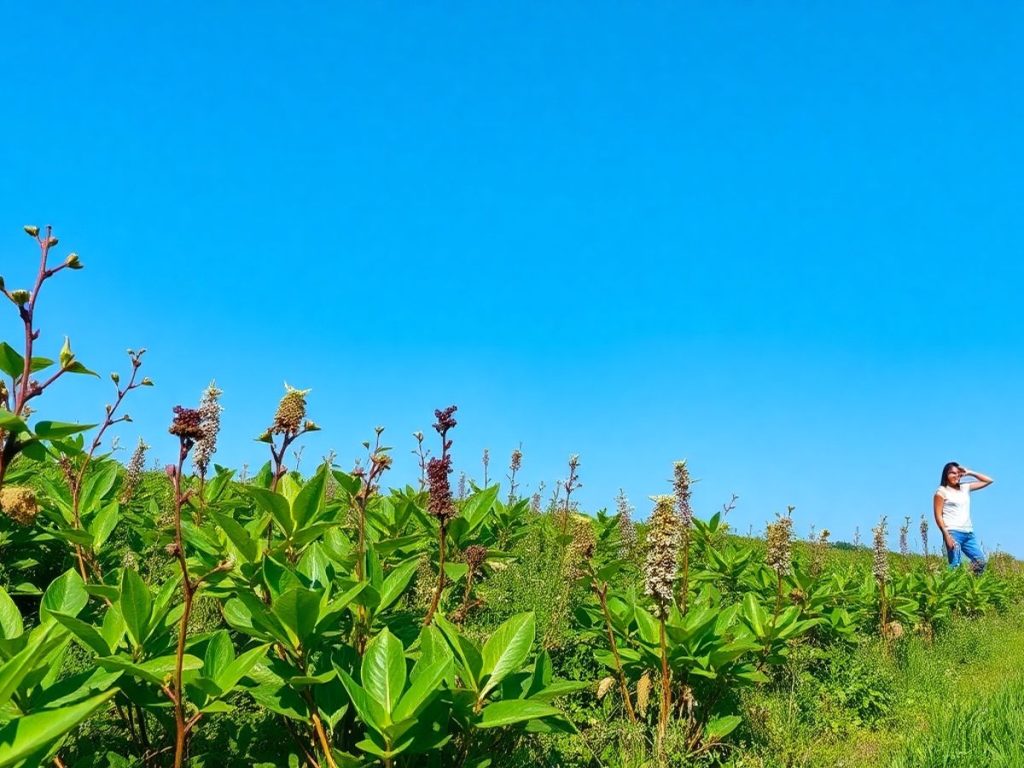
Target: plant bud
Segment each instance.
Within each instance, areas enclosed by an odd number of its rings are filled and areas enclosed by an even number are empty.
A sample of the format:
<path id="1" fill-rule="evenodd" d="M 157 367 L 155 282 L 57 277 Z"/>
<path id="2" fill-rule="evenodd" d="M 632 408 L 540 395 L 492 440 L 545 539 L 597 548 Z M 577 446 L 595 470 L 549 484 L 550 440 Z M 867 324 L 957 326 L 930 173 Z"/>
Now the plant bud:
<path id="1" fill-rule="evenodd" d="M 58 243 L 59 241 L 57 237 L 52 236 L 48 239 L 47 243 L 48 247 L 55 247 Z"/>
<path id="2" fill-rule="evenodd" d="M 143 386 L 154 386 L 153 380 L 148 377 L 144 377 L 141 382 L 142 387 Z"/>
<path id="3" fill-rule="evenodd" d="M 316 423 L 308 419 L 305 423 L 304 428 L 306 432 L 318 431 L 321 429 Z"/>
<path id="4" fill-rule="evenodd" d="M 74 360 L 74 355 L 71 350 L 69 338 L 66 335 L 64 344 L 59 354 L 59 361 L 63 369 L 69 367 Z"/>
<path id="5" fill-rule="evenodd" d="M 13 302 L 19 306 L 23 306 L 29 302 L 31 298 L 31 293 L 27 290 L 23 290 L 19 289 L 11 292 L 10 297 Z"/>
<path id="6" fill-rule="evenodd" d="M 39 231 L 39 227 L 32 225 L 24 225 L 24 231 L 29 235 L 33 237 L 38 237 Z"/>
<path id="7" fill-rule="evenodd" d="M 83 268 L 77 253 L 72 253 L 68 255 L 65 261 L 65 264 L 68 268 L 77 270 Z"/>
<path id="8" fill-rule="evenodd" d="M 120 378 L 119 374 L 117 372 L 113 372 L 109 375 L 111 379 L 115 385 L 119 384 Z"/>
<path id="9" fill-rule="evenodd" d="M 4 280 L 2 276 L 0 276 L 0 291 L 4 290 L 5 288 L 5 284 Z"/>

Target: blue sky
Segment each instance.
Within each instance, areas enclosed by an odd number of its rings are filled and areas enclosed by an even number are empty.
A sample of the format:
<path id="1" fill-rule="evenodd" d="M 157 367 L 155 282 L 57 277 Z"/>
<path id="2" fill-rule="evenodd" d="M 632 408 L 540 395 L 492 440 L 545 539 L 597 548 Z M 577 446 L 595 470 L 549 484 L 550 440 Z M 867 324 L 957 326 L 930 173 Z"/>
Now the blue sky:
<path id="1" fill-rule="evenodd" d="M 132 398 L 122 444 L 144 435 L 155 458 L 169 460 L 176 449 L 166 429 L 174 403 L 193 404 L 214 377 L 225 392 L 219 463 L 259 465 L 265 447 L 251 441 L 269 422 L 285 382 L 311 388 L 310 413 L 325 429 L 305 441 L 305 468 L 334 448 L 347 467 L 379 423 L 396 451 L 392 485 L 415 480 L 412 431 L 429 429 L 434 408 L 458 403 L 455 468 L 479 479 L 481 451 L 489 447 L 495 476 L 522 442 L 526 491 L 565 476 L 569 453 L 581 454 L 581 502 L 589 510 L 611 505 L 620 486 L 645 517 L 650 495 L 667 491 L 673 460 L 686 457 L 696 478 L 695 507 L 704 516 L 738 493 L 731 523 L 744 532 L 794 504 L 798 531 L 826 527 L 843 540 L 888 514 L 891 524 L 927 513 L 942 464 L 952 458 L 996 476 L 997 484 L 974 499 L 975 524 L 984 544 L 1024 555 L 1020 512 L 1024 374 L 1020 338 L 1023 94 L 1020 5 L 743 3 L 331 4 L 111 4 L 104 9 L 57 2 L 4 10 L 0 30 L 0 271 L 10 288 L 29 284 L 37 257 L 21 225 L 50 223 L 88 267 L 48 283 L 40 303 L 41 351 L 55 353 L 68 333 L 81 360 L 102 372 L 125 368 L 127 347 L 148 347 L 145 370 L 158 384 Z M 42 416 L 94 422 L 109 398 L 110 382 L 79 378 L 37 402 Z M 13 342 L 21 332 L 12 306 L 0 334 Z"/>

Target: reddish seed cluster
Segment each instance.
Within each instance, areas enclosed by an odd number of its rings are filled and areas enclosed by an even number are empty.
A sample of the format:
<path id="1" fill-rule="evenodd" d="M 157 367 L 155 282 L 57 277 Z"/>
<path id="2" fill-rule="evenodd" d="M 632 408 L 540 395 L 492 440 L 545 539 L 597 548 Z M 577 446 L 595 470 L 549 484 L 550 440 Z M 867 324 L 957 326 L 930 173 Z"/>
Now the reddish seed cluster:
<path id="1" fill-rule="evenodd" d="M 436 431 L 443 436 L 451 429 L 457 425 L 457 422 L 453 416 L 454 412 L 458 410 L 456 405 L 452 405 L 444 409 L 435 409 L 435 416 L 438 421 L 432 425 Z"/>
<path id="2" fill-rule="evenodd" d="M 488 551 L 486 547 L 481 545 L 472 545 L 467 547 L 464 553 L 464 557 L 471 570 L 477 570 L 483 564 L 487 557 Z"/>
<path id="3" fill-rule="evenodd" d="M 429 491 L 429 512 L 443 524 L 455 516 L 455 509 L 448 475 L 452 472 L 450 456 L 446 455 L 442 458 L 433 457 L 429 461 L 427 467 L 427 475 Z"/>
<path id="4" fill-rule="evenodd" d="M 183 440 L 197 440 L 202 439 L 205 433 L 202 424 L 202 416 L 198 409 L 185 408 L 179 405 L 173 408 L 174 417 L 168 431 Z"/>

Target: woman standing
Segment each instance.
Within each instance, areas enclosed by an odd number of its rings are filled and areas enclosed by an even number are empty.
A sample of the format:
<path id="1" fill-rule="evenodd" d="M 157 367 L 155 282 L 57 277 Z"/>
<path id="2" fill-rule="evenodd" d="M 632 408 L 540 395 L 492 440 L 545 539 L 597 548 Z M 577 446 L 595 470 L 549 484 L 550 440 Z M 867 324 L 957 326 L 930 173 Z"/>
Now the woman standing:
<path id="1" fill-rule="evenodd" d="M 941 531 L 950 568 L 959 567 L 963 554 L 969 558 L 976 573 L 982 573 L 986 564 L 985 555 L 974 533 L 970 512 L 970 492 L 986 487 L 993 482 L 992 478 L 961 466 L 955 462 L 948 462 L 943 469 L 939 487 L 934 495 L 933 504 L 935 520 Z M 973 482 L 961 482 L 967 476 L 974 478 Z"/>

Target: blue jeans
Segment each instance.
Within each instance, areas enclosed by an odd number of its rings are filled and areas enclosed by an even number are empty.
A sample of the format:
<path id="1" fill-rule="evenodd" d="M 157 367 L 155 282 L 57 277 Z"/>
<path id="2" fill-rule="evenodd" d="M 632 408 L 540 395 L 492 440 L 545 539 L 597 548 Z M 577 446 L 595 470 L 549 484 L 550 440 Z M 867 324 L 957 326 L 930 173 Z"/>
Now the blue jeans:
<path id="1" fill-rule="evenodd" d="M 954 543 L 953 550 L 945 546 L 948 563 L 951 570 L 961 566 L 962 556 L 965 555 L 970 560 L 975 571 L 980 574 L 984 571 L 986 564 L 986 557 L 974 532 L 968 532 L 949 530 L 948 532 Z"/>

